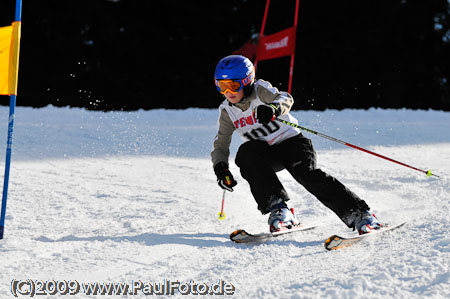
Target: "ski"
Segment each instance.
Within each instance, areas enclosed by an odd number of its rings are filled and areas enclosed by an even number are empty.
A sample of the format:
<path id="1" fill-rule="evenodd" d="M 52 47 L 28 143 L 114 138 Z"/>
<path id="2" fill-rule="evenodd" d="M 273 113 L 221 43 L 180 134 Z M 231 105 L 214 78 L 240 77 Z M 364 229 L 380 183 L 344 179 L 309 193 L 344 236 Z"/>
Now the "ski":
<path id="1" fill-rule="evenodd" d="M 352 237 L 343 237 L 338 235 L 334 235 L 330 237 L 326 240 L 324 245 L 327 250 L 336 250 L 350 246 L 351 246 L 369 237 L 383 233 L 389 231 L 402 227 L 407 221 L 404 221 L 399 224 L 391 226 L 387 225 L 384 227 L 370 233 L 365 234 Z"/>
<path id="2" fill-rule="evenodd" d="M 321 225 L 317 224 L 308 226 L 301 225 L 295 226 L 292 228 L 279 231 L 271 233 L 267 233 L 251 234 L 242 229 L 236 230 L 230 234 L 230 238 L 234 243 L 239 243 L 262 242 L 273 238 L 282 235 L 297 232 L 311 230 Z"/>

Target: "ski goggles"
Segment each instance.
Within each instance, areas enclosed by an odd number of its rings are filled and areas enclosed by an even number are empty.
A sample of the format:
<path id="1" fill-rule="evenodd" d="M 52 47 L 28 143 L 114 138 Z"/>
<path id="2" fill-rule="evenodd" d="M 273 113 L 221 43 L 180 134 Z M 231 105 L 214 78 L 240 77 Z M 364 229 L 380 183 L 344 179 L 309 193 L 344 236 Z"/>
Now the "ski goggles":
<path id="1" fill-rule="evenodd" d="M 238 93 L 245 86 L 252 82 L 254 78 L 254 72 L 251 72 L 251 74 L 242 80 L 226 79 L 215 80 L 215 82 L 217 89 L 221 94 L 225 94 L 227 92 L 234 94 Z"/>

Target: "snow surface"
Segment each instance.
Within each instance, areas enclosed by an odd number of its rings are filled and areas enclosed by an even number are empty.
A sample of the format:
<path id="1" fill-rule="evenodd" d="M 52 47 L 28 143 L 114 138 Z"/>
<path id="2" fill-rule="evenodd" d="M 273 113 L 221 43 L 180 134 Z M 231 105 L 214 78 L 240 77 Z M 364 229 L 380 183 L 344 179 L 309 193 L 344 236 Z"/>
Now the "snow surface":
<path id="1" fill-rule="evenodd" d="M 290 204 L 305 224 L 324 223 L 320 228 L 252 245 L 234 244 L 227 238 L 234 229 L 243 228 L 250 232 L 267 231 L 267 217 L 260 214 L 245 182 L 233 161 L 230 167 L 239 183 L 234 192 L 226 194 L 225 205 L 226 220 L 218 220 L 222 191 L 216 184 L 209 157 L 212 141 L 216 132 L 217 110 L 198 109 L 125 112 L 95 112 L 78 109 L 48 107 L 40 109 L 16 107 L 12 166 L 4 240 L 0 240 L 0 298 L 11 298 L 11 280 L 75 280 L 79 282 L 143 282 L 160 283 L 166 280 L 212 284 L 221 280 L 235 286 L 234 298 L 450 298 L 449 268 L 450 262 L 449 180 L 450 166 L 450 113 L 433 111 L 389 110 L 298 111 L 292 112 L 304 126 L 440 175 L 438 179 L 307 133 L 317 148 L 319 167 L 338 178 L 352 190 L 366 200 L 381 221 L 395 223 L 405 219 L 410 222 L 399 231 L 372 238 L 346 249 L 328 252 L 322 244 L 329 235 L 354 233 L 283 171 L 280 175 L 291 198 Z M 0 106 L 0 123 L 4 124 L 0 137 L 6 143 L 8 108 Z M 241 140 L 235 135 L 231 149 L 234 156 Z M 75 298 L 86 297 L 80 292 Z"/>

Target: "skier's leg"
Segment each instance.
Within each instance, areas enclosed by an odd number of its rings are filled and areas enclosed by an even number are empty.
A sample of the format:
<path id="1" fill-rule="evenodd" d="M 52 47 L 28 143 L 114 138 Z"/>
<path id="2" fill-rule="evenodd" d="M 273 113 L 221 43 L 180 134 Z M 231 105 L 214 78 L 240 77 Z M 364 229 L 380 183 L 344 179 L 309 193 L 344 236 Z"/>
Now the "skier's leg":
<path id="1" fill-rule="evenodd" d="M 288 196 L 277 176 L 275 172 L 284 169 L 278 156 L 273 152 L 273 148 L 263 141 L 249 141 L 241 145 L 236 156 L 235 163 L 240 169 L 242 177 L 248 181 L 252 193 L 258 205 L 258 209 L 264 214 L 270 212 L 271 201 L 285 202 L 289 200 Z"/>
<path id="2" fill-rule="evenodd" d="M 320 169 L 316 168 L 316 154 L 311 142 L 312 141 L 300 135 L 281 143 L 279 149 L 285 153 L 284 164 L 293 177 L 326 206 L 336 213 L 339 218 L 349 227 L 355 227 L 355 221 L 366 211 L 369 210 L 369 206 L 364 201 L 351 191 L 335 178 L 324 172 Z"/>

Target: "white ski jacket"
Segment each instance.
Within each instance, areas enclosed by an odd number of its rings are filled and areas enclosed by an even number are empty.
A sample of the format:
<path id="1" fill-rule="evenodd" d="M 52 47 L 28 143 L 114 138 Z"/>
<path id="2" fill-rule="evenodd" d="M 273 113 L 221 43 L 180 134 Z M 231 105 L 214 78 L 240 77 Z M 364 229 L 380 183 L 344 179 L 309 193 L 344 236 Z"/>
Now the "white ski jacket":
<path id="1" fill-rule="evenodd" d="M 215 138 L 211 155 L 213 166 L 220 162 L 224 162 L 228 164 L 229 154 L 229 149 L 233 132 L 237 131 L 244 141 L 255 140 L 264 140 L 270 145 L 276 144 L 299 134 L 300 130 L 276 121 L 263 125 L 257 122 L 253 113 L 257 106 L 273 103 L 279 103 L 281 112 L 279 118 L 293 123 L 298 124 L 298 122 L 289 112 L 294 102 L 292 96 L 288 93 L 279 91 L 268 82 L 260 79 L 254 85 L 254 89 L 251 95 L 239 103 L 231 104 L 226 98 L 219 107 L 218 133 Z"/>

